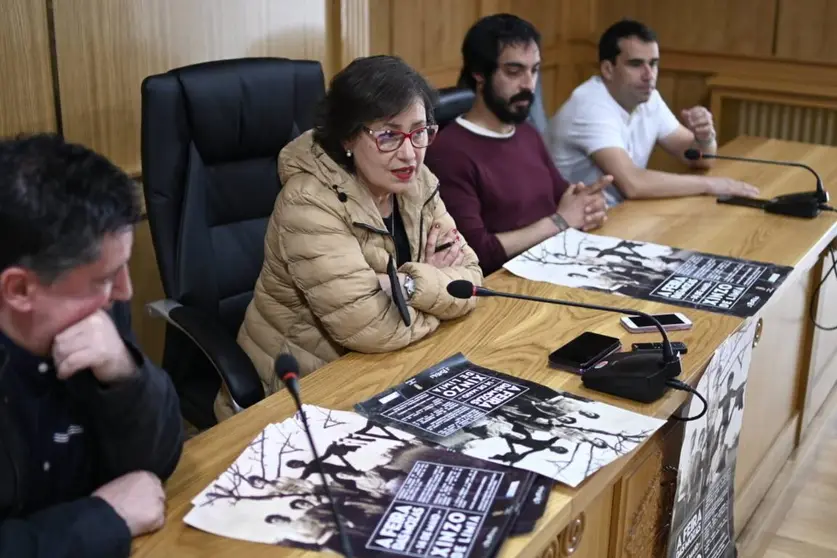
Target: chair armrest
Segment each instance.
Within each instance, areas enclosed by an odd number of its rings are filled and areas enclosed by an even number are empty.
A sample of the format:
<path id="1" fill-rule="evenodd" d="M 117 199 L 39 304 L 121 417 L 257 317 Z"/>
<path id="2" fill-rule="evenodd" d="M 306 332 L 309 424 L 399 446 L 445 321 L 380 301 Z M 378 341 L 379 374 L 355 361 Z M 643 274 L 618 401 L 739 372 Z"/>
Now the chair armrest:
<path id="1" fill-rule="evenodd" d="M 231 335 L 212 317 L 193 307 L 185 306 L 171 299 L 165 299 L 149 303 L 146 307 L 149 313 L 163 318 L 183 333 L 204 353 L 216 370 L 229 391 L 237 411 L 248 407 L 263 399 L 265 395 L 259 376 L 251 360 Z"/>

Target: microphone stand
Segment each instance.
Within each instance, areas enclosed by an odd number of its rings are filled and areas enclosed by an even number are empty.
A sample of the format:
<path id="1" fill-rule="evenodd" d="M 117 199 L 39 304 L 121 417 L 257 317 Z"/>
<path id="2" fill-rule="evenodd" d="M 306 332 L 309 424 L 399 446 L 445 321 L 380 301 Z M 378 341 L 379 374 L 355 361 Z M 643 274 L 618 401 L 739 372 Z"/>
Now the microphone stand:
<path id="1" fill-rule="evenodd" d="M 674 352 L 665 330 L 656 318 L 644 312 L 607 307 L 598 305 L 493 291 L 489 289 L 475 286 L 468 281 L 458 280 L 448 284 L 447 292 L 456 298 L 469 298 L 473 296 L 500 297 L 572 307 L 647 318 L 655 325 L 663 339 L 662 357 L 655 352 L 625 352 L 612 354 L 592 368 L 581 375 L 582 383 L 590 389 L 645 403 L 656 401 L 664 394 L 666 386 L 678 383 L 673 379 L 681 373 L 681 362 L 678 354 Z"/>
<path id="2" fill-rule="evenodd" d="M 834 210 L 828 206 L 829 196 L 818 173 L 811 167 L 803 163 L 783 161 L 776 161 L 743 157 L 712 154 L 705 154 L 696 149 L 689 149 L 684 152 L 684 157 L 691 161 L 703 159 L 714 159 L 767 164 L 782 166 L 802 168 L 812 173 L 816 179 L 816 190 L 807 192 L 800 192 L 782 195 L 769 199 L 757 199 L 738 196 L 720 196 L 716 199 L 718 203 L 758 208 L 770 213 L 802 218 L 816 218 L 822 210 Z"/>
<path id="3" fill-rule="evenodd" d="M 324 491 L 330 503 L 343 553 L 346 558 L 353 558 L 353 551 L 334 497 L 331 491 L 322 467 L 321 459 L 316 449 L 312 435 L 300 399 L 298 381 L 296 372 L 297 366 L 293 366 L 294 370 L 280 370 L 291 363 L 296 364 L 295 359 L 289 355 L 281 355 L 275 360 L 274 371 L 289 391 L 299 412 L 302 422 L 315 462 L 318 472 L 323 484 Z"/>

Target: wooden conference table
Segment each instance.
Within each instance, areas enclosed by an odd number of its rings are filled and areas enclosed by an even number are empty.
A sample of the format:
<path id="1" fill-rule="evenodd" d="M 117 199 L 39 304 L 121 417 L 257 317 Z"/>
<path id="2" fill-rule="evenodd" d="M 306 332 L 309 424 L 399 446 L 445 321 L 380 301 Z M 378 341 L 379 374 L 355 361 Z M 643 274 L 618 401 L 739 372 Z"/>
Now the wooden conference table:
<path id="1" fill-rule="evenodd" d="M 822 273 L 822 257 L 837 233 L 837 213 L 825 213 L 811 221 L 764 214 L 758 210 L 717 204 L 711 197 L 628 203 L 615 208 L 601 234 L 796 267 L 791 275 L 755 319 L 760 320 L 748 380 L 735 486 L 736 531 L 743 529 L 837 380 L 837 333 L 815 332 L 808 315 L 809 301 Z M 302 400 L 322 407 L 351 410 L 352 406 L 460 351 L 474 363 L 656 417 L 667 418 L 685 402 L 686 394 L 671 390 L 659 401 L 645 406 L 584 389 L 576 375 L 553 371 L 547 367 L 547 354 L 586 330 L 621 337 L 624 345 L 639 341 L 658 341 L 655 335 L 630 335 L 620 327 L 617 315 L 503 299 L 482 299 L 471 316 L 446 324 L 427 339 L 396 353 L 375 355 L 349 354 L 301 380 Z M 593 475 L 576 489 L 556 485 L 546 511 L 533 534 L 506 540 L 500 556 L 661 557 L 679 452 L 674 420 L 668 424 L 638 449 Z M 192 498 L 228 467 L 266 424 L 286 419 L 295 411 L 290 397 L 282 391 L 189 441 L 175 473 L 167 483 L 168 509 L 166 525 L 160 532 L 135 540 L 133 556 L 301 557 L 306 551 L 237 541 L 197 531 L 182 522 Z M 672 333 L 670 338 L 687 342 L 690 351 L 683 358 L 683 378 L 694 386 L 717 347 L 745 322 L 740 318 L 523 280 L 502 270 L 488 278 L 485 285 L 498 290 L 632 308 L 651 313 L 682 311 L 694 321 L 692 330 Z M 818 170 L 827 186 L 837 184 L 837 148 L 740 137 L 720 150 L 724 154 L 806 162 Z M 738 178 L 759 186 L 765 197 L 814 188 L 814 179 L 803 170 L 753 164 L 718 161 L 711 173 Z M 822 290 L 818 307 L 825 308 L 824 299 L 837 300 L 837 288 L 828 281 Z M 833 323 L 837 319 L 819 311 L 819 322 Z"/>

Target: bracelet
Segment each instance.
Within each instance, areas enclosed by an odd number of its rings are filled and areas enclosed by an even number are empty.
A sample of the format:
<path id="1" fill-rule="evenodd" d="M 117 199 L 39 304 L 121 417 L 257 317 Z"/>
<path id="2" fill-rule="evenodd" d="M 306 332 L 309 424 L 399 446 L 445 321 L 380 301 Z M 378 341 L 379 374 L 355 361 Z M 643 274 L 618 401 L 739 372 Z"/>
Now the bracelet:
<path id="1" fill-rule="evenodd" d="M 570 228 L 568 224 L 564 218 L 558 213 L 554 213 L 550 218 L 559 230 L 559 233 L 564 231 Z"/>

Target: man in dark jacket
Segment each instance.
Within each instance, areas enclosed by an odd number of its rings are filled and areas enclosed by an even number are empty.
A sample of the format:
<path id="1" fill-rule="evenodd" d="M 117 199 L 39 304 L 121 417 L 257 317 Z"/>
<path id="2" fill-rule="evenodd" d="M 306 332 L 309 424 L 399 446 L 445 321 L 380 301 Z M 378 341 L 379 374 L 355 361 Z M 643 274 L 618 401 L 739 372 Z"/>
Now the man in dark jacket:
<path id="1" fill-rule="evenodd" d="M 0 142 L 0 558 L 128 557 L 132 537 L 158 529 L 164 521 L 165 497 L 161 482 L 171 474 L 179 460 L 183 439 L 178 399 L 167 375 L 141 354 L 131 333 L 129 305 L 132 289 L 127 267 L 133 241 L 133 228 L 141 216 L 138 186 L 104 157 L 52 135 L 42 135 Z"/>

